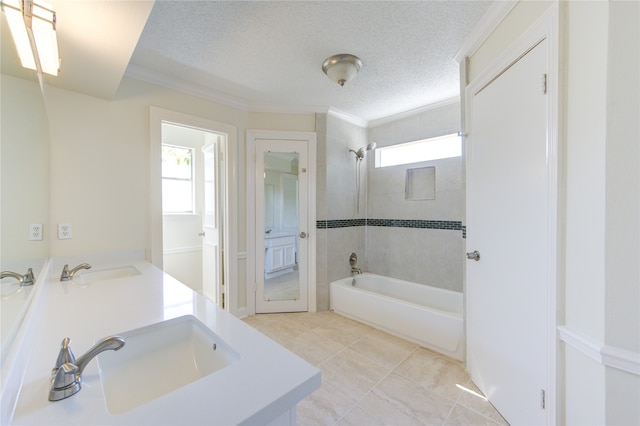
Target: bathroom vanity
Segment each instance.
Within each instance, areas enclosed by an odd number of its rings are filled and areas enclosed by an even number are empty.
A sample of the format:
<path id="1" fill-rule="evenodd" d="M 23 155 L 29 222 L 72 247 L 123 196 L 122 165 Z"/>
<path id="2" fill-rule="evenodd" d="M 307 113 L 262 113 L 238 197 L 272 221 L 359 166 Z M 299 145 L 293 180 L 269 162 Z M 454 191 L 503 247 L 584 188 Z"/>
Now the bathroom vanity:
<path id="1" fill-rule="evenodd" d="M 296 238 L 295 234 L 281 232 L 279 233 L 267 234 L 264 239 L 265 251 L 265 274 L 273 276 L 276 272 L 292 270 L 296 263 Z"/>
<path id="2" fill-rule="evenodd" d="M 300 358 L 144 260 L 142 250 L 117 255 L 58 258 L 49 260 L 47 276 L 38 283 L 39 287 L 9 361 L 14 365 L 9 378 L 3 378 L 2 424 L 24 425 L 29 424 L 65 425 L 74 424 L 144 425 L 213 424 L 295 424 L 295 405 L 320 386 L 320 371 Z M 74 395 L 58 401 L 48 401 L 52 372 L 63 338 L 70 337 L 72 350 L 77 358 L 103 338 L 119 334 L 126 342 L 118 351 L 106 350 L 86 364 L 82 377 L 81 389 Z M 76 265 L 84 262 L 91 263 L 92 269 L 79 271 L 68 281 L 59 281 L 64 264 Z M 189 364 L 188 359 L 196 358 L 195 366 Z"/>

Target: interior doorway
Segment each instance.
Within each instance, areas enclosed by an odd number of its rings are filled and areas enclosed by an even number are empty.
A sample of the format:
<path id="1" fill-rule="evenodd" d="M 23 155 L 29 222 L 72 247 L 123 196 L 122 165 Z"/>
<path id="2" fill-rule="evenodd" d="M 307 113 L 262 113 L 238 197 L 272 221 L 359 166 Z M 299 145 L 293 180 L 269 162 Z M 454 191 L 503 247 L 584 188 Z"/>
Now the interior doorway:
<path id="1" fill-rule="evenodd" d="M 235 127 L 199 118 L 157 108 L 151 108 L 151 150 L 152 262 L 177 279 L 208 298 L 219 306 L 233 313 L 237 312 L 237 245 L 229 232 L 235 228 L 237 210 L 235 166 Z"/>
<path id="2" fill-rule="evenodd" d="M 467 137 L 467 223 L 466 308 L 465 312 L 467 345 L 466 364 L 473 381 L 510 424 L 553 424 L 555 409 L 554 395 L 555 329 L 555 313 L 557 225 L 557 151 L 553 118 L 556 93 L 553 83 L 557 76 L 551 54 L 554 50 L 552 38 L 544 26 L 529 33 L 480 79 L 466 89 Z"/>
<path id="3" fill-rule="evenodd" d="M 251 212 L 248 218 L 248 282 L 253 291 L 248 291 L 247 301 L 248 313 L 315 311 L 315 134 L 306 132 L 247 131 L 247 211 Z"/>
<path id="4" fill-rule="evenodd" d="M 225 237 L 222 224 L 224 219 L 224 201 L 221 196 L 225 178 L 224 164 L 217 160 L 225 155 L 222 150 L 226 144 L 226 135 L 205 130 L 162 122 L 162 198 L 163 220 L 163 267 L 165 271 L 194 290 L 205 295 L 220 306 L 224 307 L 224 282 L 221 268 L 223 263 L 221 245 Z"/>

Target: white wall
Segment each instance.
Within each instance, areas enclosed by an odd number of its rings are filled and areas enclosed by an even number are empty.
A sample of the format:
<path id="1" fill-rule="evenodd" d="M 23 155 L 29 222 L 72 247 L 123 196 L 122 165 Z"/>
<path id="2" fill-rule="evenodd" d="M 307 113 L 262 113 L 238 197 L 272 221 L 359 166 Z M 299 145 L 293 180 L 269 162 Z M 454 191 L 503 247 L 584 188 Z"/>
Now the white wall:
<path id="1" fill-rule="evenodd" d="M 562 166 L 566 181 L 561 200 L 564 250 L 561 259 L 558 295 L 560 301 L 558 323 L 596 349 L 592 351 L 569 344 L 561 344 L 558 356 L 558 423 L 563 424 L 640 424 L 640 376 L 609 365 L 600 352 L 620 354 L 637 362 L 640 343 L 639 235 L 639 167 L 638 94 L 639 16 L 637 2 L 600 1 L 586 2 L 560 2 L 561 64 L 560 144 L 565 160 Z M 476 76 L 533 22 L 546 10 L 550 3 L 519 2 L 503 22 L 469 61 L 469 77 Z"/>

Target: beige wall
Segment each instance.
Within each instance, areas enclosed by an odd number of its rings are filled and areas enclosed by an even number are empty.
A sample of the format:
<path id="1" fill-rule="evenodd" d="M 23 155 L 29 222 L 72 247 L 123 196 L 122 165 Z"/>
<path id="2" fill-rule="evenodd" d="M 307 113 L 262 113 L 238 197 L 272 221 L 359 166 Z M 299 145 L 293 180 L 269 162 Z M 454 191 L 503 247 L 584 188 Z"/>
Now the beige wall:
<path id="1" fill-rule="evenodd" d="M 565 325 L 574 332 L 607 350 L 622 351 L 626 356 L 637 357 L 640 345 L 640 299 L 638 263 L 639 208 L 638 105 L 638 17 L 638 2 L 573 1 L 560 3 L 561 71 L 560 84 L 560 145 L 564 158 L 561 168 L 566 180 L 560 201 L 564 248 L 559 269 L 564 272 L 559 281 L 559 325 Z M 558 422 L 562 424 L 639 424 L 640 418 L 637 402 L 640 398 L 640 376 L 604 365 L 571 345 L 561 344 L 558 362 Z M 468 70 L 472 81 L 543 13 L 551 3 L 524 2 L 518 4 L 491 36 L 470 59 Z"/>
<path id="2" fill-rule="evenodd" d="M 136 80 L 125 78 L 113 100 L 100 99 L 52 87 L 47 87 L 46 109 L 49 115 L 50 159 L 50 221 L 53 227 L 60 223 L 72 223 L 73 238 L 69 240 L 50 239 L 49 256 L 103 252 L 144 247 L 149 258 L 151 246 L 150 225 L 149 169 L 149 107 L 154 106 L 231 125 L 237 127 L 238 229 L 232 232 L 237 239 L 240 256 L 238 264 L 239 308 L 245 305 L 246 296 L 244 252 L 246 248 L 245 175 L 245 132 L 248 127 L 273 129 L 315 131 L 314 114 L 280 114 L 247 112 Z"/>
<path id="3" fill-rule="evenodd" d="M 1 126 L 0 145 L 1 164 L 0 241 L 0 260 L 23 258 L 32 258 L 47 257 L 49 241 L 53 234 L 53 230 L 49 225 L 49 147 L 48 122 L 42 94 L 37 82 L 24 80 L 2 75 L 0 80 L 1 88 Z M 43 241 L 29 241 L 29 224 L 43 224 Z M 27 271 L 15 271 L 21 273 Z"/>

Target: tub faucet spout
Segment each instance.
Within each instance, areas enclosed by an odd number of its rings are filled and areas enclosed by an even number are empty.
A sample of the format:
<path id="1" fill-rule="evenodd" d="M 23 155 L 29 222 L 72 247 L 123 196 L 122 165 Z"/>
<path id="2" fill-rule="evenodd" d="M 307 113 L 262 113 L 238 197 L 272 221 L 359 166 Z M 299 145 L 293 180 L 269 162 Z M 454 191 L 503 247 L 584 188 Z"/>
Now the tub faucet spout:
<path id="1" fill-rule="evenodd" d="M 362 272 L 361 268 L 351 267 L 351 272 L 352 276 L 358 274 L 362 274 Z"/>

